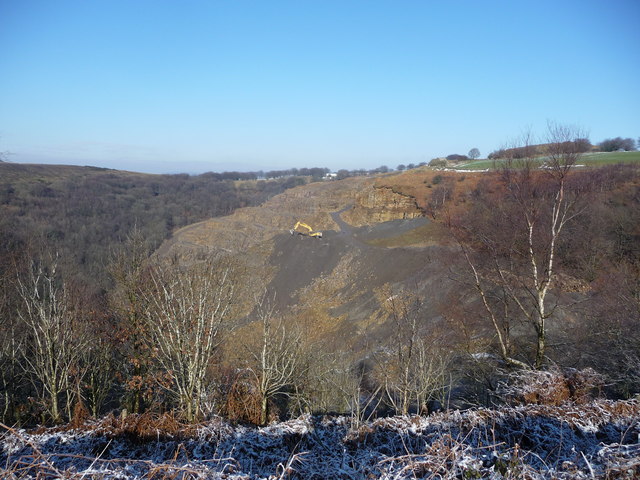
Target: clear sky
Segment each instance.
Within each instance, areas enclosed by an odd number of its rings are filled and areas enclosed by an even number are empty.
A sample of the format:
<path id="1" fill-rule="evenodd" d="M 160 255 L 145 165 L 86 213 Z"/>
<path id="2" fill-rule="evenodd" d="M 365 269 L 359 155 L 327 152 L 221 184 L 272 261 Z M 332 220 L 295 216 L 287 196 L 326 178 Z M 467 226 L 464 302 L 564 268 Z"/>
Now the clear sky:
<path id="1" fill-rule="evenodd" d="M 453 153 L 465 154 L 476 146 L 484 156 L 528 128 L 543 133 L 548 120 L 584 127 L 593 143 L 614 136 L 640 137 L 640 0 L 480 0 L 296 1 L 86 0 L 0 0 L 0 151 L 9 152 L 8 161 L 93 165 L 149 172 L 191 172 L 321 166 L 350 169 L 414 163 Z"/>

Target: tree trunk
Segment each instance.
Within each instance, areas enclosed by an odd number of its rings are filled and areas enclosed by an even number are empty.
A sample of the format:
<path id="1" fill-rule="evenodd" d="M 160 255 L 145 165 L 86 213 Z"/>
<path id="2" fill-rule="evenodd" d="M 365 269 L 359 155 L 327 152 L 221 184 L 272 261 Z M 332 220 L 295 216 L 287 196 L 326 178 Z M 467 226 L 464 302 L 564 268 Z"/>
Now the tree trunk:
<path id="1" fill-rule="evenodd" d="M 266 425 L 268 420 L 268 400 L 267 396 L 263 394 L 262 396 L 261 403 L 261 413 L 260 422 L 262 425 Z"/>
<path id="2" fill-rule="evenodd" d="M 194 419 L 193 403 L 190 398 L 184 397 L 183 396 L 181 403 L 182 403 L 182 407 L 185 412 L 186 419 L 191 423 Z"/>
<path id="3" fill-rule="evenodd" d="M 546 334 L 544 322 L 544 318 L 542 318 L 538 327 L 536 328 L 537 332 L 537 345 L 535 363 L 535 368 L 540 369 L 544 363 L 546 342 Z"/>
<path id="4" fill-rule="evenodd" d="M 59 404 L 58 396 L 57 392 L 51 392 L 50 399 L 51 397 L 51 413 L 52 419 L 55 424 L 59 423 L 61 419 L 60 417 Z"/>

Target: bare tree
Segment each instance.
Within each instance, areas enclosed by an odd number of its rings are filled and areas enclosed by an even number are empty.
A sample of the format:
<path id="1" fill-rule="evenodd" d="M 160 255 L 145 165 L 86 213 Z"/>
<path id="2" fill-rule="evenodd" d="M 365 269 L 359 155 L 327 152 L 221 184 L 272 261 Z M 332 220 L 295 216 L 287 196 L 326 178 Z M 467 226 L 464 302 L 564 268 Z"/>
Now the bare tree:
<path id="1" fill-rule="evenodd" d="M 451 177 L 445 177 L 443 182 L 437 185 L 433 188 L 429 197 L 427 197 L 426 207 L 426 211 L 434 220 L 438 218 L 440 212 L 444 209 L 446 204 L 451 200 L 454 194 L 454 186 Z"/>
<path id="2" fill-rule="evenodd" d="M 347 405 L 351 419 L 351 428 L 357 429 L 365 422 L 371 419 L 376 413 L 380 405 L 384 399 L 381 393 L 384 387 L 384 383 L 371 381 L 369 369 L 366 361 L 361 361 L 356 364 L 346 368 L 343 366 L 334 372 L 334 385 L 339 396 Z"/>
<path id="3" fill-rule="evenodd" d="M 468 153 L 468 157 L 474 160 L 480 157 L 480 152 L 478 148 L 472 148 Z"/>
<path id="4" fill-rule="evenodd" d="M 390 342 L 381 349 L 377 356 L 377 376 L 380 380 L 387 402 L 398 414 L 407 414 L 413 405 L 418 409 L 425 407 L 430 399 L 445 388 L 446 380 L 447 355 L 437 348 L 435 338 L 428 334 L 426 326 L 422 324 L 424 310 L 422 299 L 412 292 L 402 289 L 395 289 L 387 284 L 377 293 L 384 311 L 391 321 L 392 333 L 389 338 Z"/>
<path id="5" fill-rule="evenodd" d="M 156 385 L 150 375 L 151 365 L 151 357 L 146 339 L 146 323 L 145 319 L 146 301 L 143 291 L 145 282 L 146 265 L 151 254 L 150 246 L 139 229 L 135 226 L 125 239 L 124 244 L 112 252 L 110 262 L 107 268 L 116 286 L 110 293 L 110 306 L 118 318 L 117 333 L 117 349 L 121 359 L 125 397 L 122 404 L 132 413 L 141 413 L 145 408 L 145 400 Z M 103 374 L 96 372 L 99 377 Z"/>
<path id="6" fill-rule="evenodd" d="M 257 302 L 256 311 L 261 330 L 257 347 L 251 350 L 252 363 L 251 370 L 253 372 L 261 404 L 260 423 L 265 424 L 269 418 L 269 403 L 278 395 L 291 395 L 295 390 L 295 382 L 296 378 L 303 376 L 306 366 L 303 360 L 302 343 L 302 331 L 293 325 L 288 325 L 285 320 L 276 310 L 265 294 Z"/>
<path id="7" fill-rule="evenodd" d="M 22 371 L 20 363 L 21 353 L 23 349 L 23 339 L 18 333 L 18 329 L 14 322 L 13 322 L 0 311 L 0 390 L 2 393 L 0 418 L 5 422 L 12 422 L 17 420 L 15 413 L 15 406 L 17 402 L 20 372 Z"/>
<path id="8" fill-rule="evenodd" d="M 528 364 L 514 356 L 512 337 L 513 318 L 512 318 L 510 298 L 506 288 L 496 285 L 492 281 L 493 277 L 491 273 L 494 267 L 499 268 L 496 264 L 492 265 L 482 265 L 474 258 L 472 259 L 473 252 L 466 243 L 459 240 L 459 245 L 465 260 L 471 272 L 473 286 L 481 300 L 483 308 L 489 319 L 497 340 L 501 358 L 508 365 L 519 368 L 529 368 Z M 495 251 L 491 247 L 491 252 L 495 255 Z"/>
<path id="9" fill-rule="evenodd" d="M 579 190 L 567 191 L 567 184 L 569 172 L 576 164 L 582 153 L 577 141 L 585 136 L 577 128 L 555 124 L 548 124 L 548 159 L 545 166 L 551 189 L 546 194 L 549 199 L 547 203 L 547 212 L 540 213 L 537 207 L 533 206 L 530 199 L 514 196 L 522 207 L 527 227 L 527 252 L 530 265 L 530 281 L 526 293 L 535 299 L 533 312 L 520 302 L 516 302 L 521 311 L 534 326 L 537 336 L 535 367 L 540 368 L 544 362 L 546 346 L 546 320 L 553 315 L 555 308 L 547 309 L 547 295 L 555 277 L 555 268 L 556 252 L 560 236 L 566 224 L 580 214 L 583 208 L 578 208 Z M 536 229 L 542 230 L 541 240 L 536 241 Z"/>
<path id="10" fill-rule="evenodd" d="M 8 273 L 0 270 L 0 293 L 0 390 L 2 394 L 0 401 L 1 408 L 0 417 L 3 422 L 10 423 L 17 420 L 15 413 L 15 406 L 17 399 L 20 371 L 21 373 L 20 359 L 23 348 L 23 338 L 11 312 L 12 308 L 12 287 L 10 283 Z"/>
<path id="11" fill-rule="evenodd" d="M 114 346 L 114 342 L 109 341 L 105 336 L 96 334 L 92 339 L 91 343 L 84 353 L 82 364 L 85 372 L 84 377 L 84 383 L 85 389 L 84 398 L 91 413 L 94 417 L 98 417 L 111 391 L 118 373 L 113 353 Z"/>
<path id="12" fill-rule="evenodd" d="M 205 375 L 226 330 L 230 328 L 230 319 L 236 299 L 237 283 L 233 266 L 227 259 L 213 258 L 187 267 L 178 265 L 174 262 L 158 262 L 150 272 L 152 289 L 146 293 L 146 316 L 149 345 L 159 365 L 172 379 L 172 386 L 168 387 L 178 400 L 179 406 L 188 420 L 192 421 L 201 414 L 201 405 L 205 392 Z"/>
<path id="13" fill-rule="evenodd" d="M 547 321 L 555 312 L 557 304 L 549 302 L 549 293 L 556 275 L 556 255 L 559 239 L 564 229 L 582 210 L 578 201 L 581 197 L 582 190 L 569 184 L 570 172 L 580 157 L 582 151 L 578 140 L 585 136 L 576 128 L 549 123 L 546 157 L 539 158 L 539 153 L 530 140 L 530 134 L 524 137 L 524 146 L 506 151 L 518 151 L 518 158 L 509 158 L 499 165 L 499 194 L 492 196 L 488 194 L 476 199 L 477 204 L 484 204 L 484 214 L 480 220 L 467 217 L 456 226 L 456 234 L 464 257 L 472 273 L 474 285 L 495 331 L 502 358 L 510 365 L 523 368 L 527 364 L 513 356 L 510 332 L 513 317 L 523 318 L 536 332 L 534 367 L 539 368 L 544 364 L 547 344 Z"/>
<path id="14" fill-rule="evenodd" d="M 69 411 L 74 390 L 69 379 L 79 374 L 79 360 L 87 346 L 87 338 L 78 334 L 79 323 L 74 311 L 70 306 L 69 295 L 66 286 L 59 278 L 57 271 L 57 257 L 47 267 L 41 262 L 33 261 L 25 278 L 18 277 L 18 289 L 22 305 L 17 315 L 27 328 L 28 340 L 24 361 L 27 370 L 33 377 L 47 402 L 47 406 L 53 422 L 59 422 L 62 418 L 61 402 L 65 400 Z"/>

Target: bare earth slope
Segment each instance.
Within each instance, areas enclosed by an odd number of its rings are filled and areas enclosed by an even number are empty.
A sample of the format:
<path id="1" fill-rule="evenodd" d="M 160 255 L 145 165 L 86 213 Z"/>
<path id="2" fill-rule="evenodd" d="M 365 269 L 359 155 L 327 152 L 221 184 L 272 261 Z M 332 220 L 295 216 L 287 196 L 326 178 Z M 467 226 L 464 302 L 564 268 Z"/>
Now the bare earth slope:
<path id="1" fill-rule="evenodd" d="M 374 178 L 351 178 L 346 180 L 315 183 L 294 188 L 269 200 L 259 207 L 241 209 L 231 216 L 213 219 L 183 228 L 160 248 L 159 255 L 176 255 L 186 261 L 200 253 L 220 251 L 238 255 L 264 280 L 265 287 L 274 294 L 281 311 L 297 307 L 312 298 L 326 295 L 331 306 L 331 314 L 343 320 L 336 330 L 355 335 L 365 328 L 377 328 L 374 315 L 379 306 L 375 298 L 375 290 L 386 284 L 413 289 L 417 293 L 430 292 L 430 296 L 437 297 L 445 287 L 441 281 L 444 270 L 442 251 L 448 249 L 438 237 L 440 227 L 426 218 L 413 197 L 402 194 Z M 322 239 L 289 233 L 298 220 L 324 233 Z M 321 295 L 319 282 L 324 282 Z"/>

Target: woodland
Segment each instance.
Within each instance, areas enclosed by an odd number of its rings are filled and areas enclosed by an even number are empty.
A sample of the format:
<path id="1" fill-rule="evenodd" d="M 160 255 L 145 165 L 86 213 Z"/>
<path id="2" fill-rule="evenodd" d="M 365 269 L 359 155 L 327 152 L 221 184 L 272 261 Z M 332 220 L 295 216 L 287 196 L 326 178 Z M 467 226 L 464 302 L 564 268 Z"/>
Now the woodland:
<path id="1" fill-rule="evenodd" d="M 74 278 L 97 292 L 110 288 L 111 282 L 105 268 L 115 247 L 121 244 L 133 230 L 138 231 L 144 238 L 150 249 L 154 250 L 176 229 L 212 217 L 228 215 L 238 208 L 257 205 L 291 187 L 305 183 L 307 177 L 272 172 L 269 180 L 256 180 L 256 174 L 242 174 L 238 172 L 210 173 L 194 176 L 185 174 L 165 175 L 149 175 L 90 167 L 27 165 L 0 163 L 0 206 L 2 213 L 0 220 L 0 246 L 4 258 L 26 251 L 54 252 L 69 271 L 67 277 Z"/>

